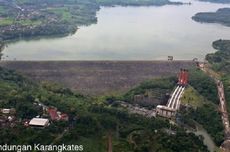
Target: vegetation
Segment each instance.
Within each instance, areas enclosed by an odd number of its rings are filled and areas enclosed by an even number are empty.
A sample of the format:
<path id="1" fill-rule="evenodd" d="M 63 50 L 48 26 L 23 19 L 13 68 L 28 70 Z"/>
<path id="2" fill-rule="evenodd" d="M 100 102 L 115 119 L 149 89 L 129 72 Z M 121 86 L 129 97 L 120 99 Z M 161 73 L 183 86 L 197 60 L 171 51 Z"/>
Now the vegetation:
<path id="1" fill-rule="evenodd" d="M 142 83 L 138 86 L 133 89 L 132 89 L 126 93 L 125 94 L 122 98 L 122 100 L 124 100 L 130 103 L 134 104 L 138 104 L 145 107 L 152 108 L 157 105 L 166 103 L 169 97 L 169 92 L 170 94 L 176 84 L 176 78 L 174 77 L 171 77 L 167 78 L 160 78 L 147 81 L 146 81 Z M 135 98 L 135 96 L 141 96 L 145 99 L 140 100 L 142 101 L 137 101 L 133 98 Z"/>
<path id="2" fill-rule="evenodd" d="M 212 79 L 207 75 L 201 71 L 197 69 L 191 69 L 189 72 L 189 82 L 191 86 L 195 89 L 196 89 L 197 92 L 208 100 L 212 102 L 213 103 L 218 104 L 219 102 L 218 95 L 216 87 L 215 81 Z"/>
<path id="3" fill-rule="evenodd" d="M 223 73 L 230 73 L 230 44 L 230 40 L 221 40 L 221 39 L 214 42 L 213 43 L 213 47 L 218 50 L 217 52 L 210 54 L 207 55 L 206 58 L 212 65 L 214 70 Z"/>
<path id="4" fill-rule="evenodd" d="M 224 139 L 224 130 L 220 114 L 218 113 L 217 106 L 209 103 L 211 102 L 207 102 L 202 106 L 200 106 L 195 109 L 193 108 L 188 108 L 187 110 L 183 110 L 179 113 L 182 115 L 182 119 L 184 123 L 192 127 L 196 126 L 195 125 L 193 121 L 195 121 L 202 125 L 205 129 L 210 135 L 216 144 L 216 145 L 220 146 Z"/>
<path id="5" fill-rule="evenodd" d="M 0 19 L 1 17 L 0 28 L 1 29 L 0 36 L 5 40 L 10 40 L 19 38 L 23 38 L 41 36 L 65 35 L 73 33 L 76 31 L 78 26 L 83 25 L 88 25 L 97 22 L 96 16 L 96 12 L 99 8 L 99 5 L 93 0 L 66 0 L 68 1 L 60 0 L 54 0 L 43 1 L 29 0 L 31 1 L 23 0 L 18 1 L 14 0 L 13 1 L 1 2 L 0 3 L 3 3 L 2 9 L 5 11 L 0 12 Z"/>
<path id="6" fill-rule="evenodd" d="M 230 17 L 229 19 L 230 13 L 230 8 L 222 8 L 220 9 L 219 9 L 215 12 L 205 12 L 197 13 L 194 17 L 193 15 L 192 19 L 198 22 L 214 23 L 218 23 L 228 26 L 230 26 Z"/>
<path id="7" fill-rule="evenodd" d="M 1 59 L 3 54 L 2 53 L 3 50 L 5 46 L 4 42 L 0 40 L 0 61 Z"/>
<path id="8" fill-rule="evenodd" d="M 182 98 L 182 103 L 190 105 L 188 108 L 182 109 L 183 110 L 179 112 L 182 117 L 182 121 L 186 124 L 192 127 L 196 126 L 195 125 L 194 121 L 197 122 L 202 125 L 205 130 L 210 134 L 217 146 L 221 145 L 222 142 L 224 138 L 223 125 L 221 119 L 221 117 L 218 111 L 218 96 L 215 82 L 207 75 L 200 70 L 198 69 L 190 69 L 189 72 L 190 78 L 189 82 L 191 86 L 190 87 L 186 89 L 185 93 Z"/>
<path id="9" fill-rule="evenodd" d="M 225 96 L 226 98 L 228 111 L 230 111 L 230 76 L 229 78 L 230 70 L 230 40 L 220 40 L 222 39 L 213 42 L 213 46 L 216 50 L 217 48 L 217 52 L 213 53 L 207 55 L 206 58 L 212 66 L 212 68 L 213 70 L 221 75 L 222 82 L 224 83 L 225 91 Z"/>
<path id="10" fill-rule="evenodd" d="M 198 93 L 197 90 L 195 90 L 192 86 L 188 86 L 190 87 L 186 88 L 184 93 L 181 99 L 181 103 L 184 105 L 187 105 L 195 108 L 196 109 L 198 107 L 202 107 L 205 103 L 205 98 Z"/>
<path id="11" fill-rule="evenodd" d="M 107 133 L 112 132 L 114 152 L 127 151 L 127 152 L 160 151 L 199 151 L 207 151 L 207 148 L 202 144 L 202 139 L 191 133 L 186 133 L 182 128 L 172 125 L 171 130 L 167 120 L 159 118 L 147 118 L 137 115 L 131 115 L 121 108 L 110 107 L 107 102 L 96 103 L 91 97 L 83 96 L 73 92 L 68 89 L 46 83 L 40 85 L 30 81 L 19 75 L 13 71 L 0 68 L 0 108 L 16 108 L 16 120 L 13 126 L 9 127 L 0 126 L 0 144 L 31 144 L 35 143 L 48 144 L 52 143 L 81 144 L 84 146 L 84 151 L 93 152 L 101 152 L 106 151 Z M 70 122 L 51 122 L 50 126 L 44 129 L 39 130 L 34 128 L 24 127 L 22 122 L 36 116 L 41 114 L 42 110 L 32 103 L 38 100 L 44 104 L 50 106 L 55 106 L 61 111 L 66 112 L 70 117 Z"/>

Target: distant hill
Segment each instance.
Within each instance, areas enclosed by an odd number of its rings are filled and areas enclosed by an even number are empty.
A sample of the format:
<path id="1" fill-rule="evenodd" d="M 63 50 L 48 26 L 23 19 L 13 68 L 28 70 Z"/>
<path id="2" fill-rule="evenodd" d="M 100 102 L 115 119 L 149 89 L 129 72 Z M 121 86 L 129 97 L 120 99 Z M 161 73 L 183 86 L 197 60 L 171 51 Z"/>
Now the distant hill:
<path id="1" fill-rule="evenodd" d="M 218 50 L 217 52 L 213 53 L 207 55 L 206 58 L 210 63 L 212 63 L 215 69 L 216 70 L 220 72 L 226 73 L 230 73 L 230 40 L 220 40 L 222 39 L 218 40 L 214 42 L 213 43 L 213 47 Z"/>
<path id="2" fill-rule="evenodd" d="M 230 0 L 199 0 L 202 1 L 215 3 L 230 3 Z"/>
<path id="3" fill-rule="evenodd" d="M 211 23 L 218 23 L 222 24 L 226 26 L 230 26 L 230 8 L 222 8 L 220 9 L 219 9 L 215 12 L 202 12 L 195 14 L 196 15 L 192 17 L 192 19 L 198 22 Z"/>

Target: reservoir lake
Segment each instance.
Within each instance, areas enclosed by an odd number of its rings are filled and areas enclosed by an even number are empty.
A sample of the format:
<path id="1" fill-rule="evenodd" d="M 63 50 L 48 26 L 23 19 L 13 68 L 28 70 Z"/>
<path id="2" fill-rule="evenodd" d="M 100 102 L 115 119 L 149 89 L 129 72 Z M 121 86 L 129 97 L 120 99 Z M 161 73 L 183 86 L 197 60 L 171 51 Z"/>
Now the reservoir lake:
<path id="1" fill-rule="evenodd" d="M 218 4 L 206 2 L 192 1 L 191 0 L 192 5 L 172 5 L 141 7 L 123 7 L 119 6 L 113 7 L 102 7 L 97 13 L 98 22 L 89 26 L 81 26 L 75 34 L 64 37 L 54 38 L 46 38 L 27 40 L 20 40 L 13 43 L 9 43 L 3 52 L 5 60 L 89 60 L 166 60 L 168 56 L 174 56 L 175 59 L 191 59 L 196 58 L 203 60 L 206 54 L 216 51 L 212 47 L 212 42 L 218 39 L 230 39 L 230 28 L 219 24 L 199 23 L 192 20 L 191 17 L 199 12 L 213 11 L 213 12 L 220 8 L 226 7 L 230 7 L 230 4 Z"/>

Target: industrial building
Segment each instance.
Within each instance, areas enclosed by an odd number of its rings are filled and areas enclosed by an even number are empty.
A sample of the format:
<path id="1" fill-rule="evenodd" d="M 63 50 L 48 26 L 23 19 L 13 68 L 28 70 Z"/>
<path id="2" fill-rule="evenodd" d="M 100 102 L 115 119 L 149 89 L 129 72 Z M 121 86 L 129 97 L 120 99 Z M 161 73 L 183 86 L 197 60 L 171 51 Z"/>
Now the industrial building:
<path id="1" fill-rule="evenodd" d="M 178 77 L 178 84 L 176 88 L 173 92 L 166 106 L 162 105 L 158 105 L 156 108 L 156 114 L 160 116 L 169 118 L 177 116 L 176 115 L 176 111 L 179 110 L 180 106 L 180 99 L 182 96 L 184 92 L 185 88 L 188 84 L 188 76 L 189 78 L 188 70 L 184 69 L 181 69 L 179 74 Z"/>

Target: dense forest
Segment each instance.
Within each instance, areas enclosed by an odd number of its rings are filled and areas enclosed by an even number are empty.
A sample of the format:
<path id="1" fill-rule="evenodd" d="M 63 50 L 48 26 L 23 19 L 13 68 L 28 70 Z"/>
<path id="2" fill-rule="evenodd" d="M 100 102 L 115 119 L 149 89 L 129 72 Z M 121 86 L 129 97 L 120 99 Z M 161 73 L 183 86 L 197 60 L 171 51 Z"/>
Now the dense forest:
<path id="1" fill-rule="evenodd" d="M 213 23 L 218 23 L 228 26 L 230 26 L 230 8 L 223 8 L 219 9 L 215 12 L 203 12 L 197 13 L 194 17 L 193 15 L 192 19 L 198 22 Z"/>
<path id="2" fill-rule="evenodd" d="M 217 52 L 213 53 L 207 55 L 206 58 L 213 66 L 213 68 L 217 71 L 225 73 L 230 73 L 230 64 L 229 66 L 230 58 L 230 40 L 221 40 L 221 39 L 216 41 L 212 44 L 214 48 L 218 50 Z"/>

